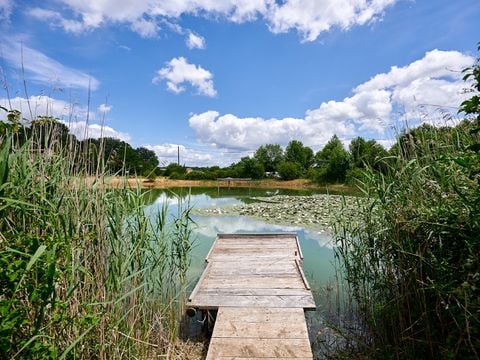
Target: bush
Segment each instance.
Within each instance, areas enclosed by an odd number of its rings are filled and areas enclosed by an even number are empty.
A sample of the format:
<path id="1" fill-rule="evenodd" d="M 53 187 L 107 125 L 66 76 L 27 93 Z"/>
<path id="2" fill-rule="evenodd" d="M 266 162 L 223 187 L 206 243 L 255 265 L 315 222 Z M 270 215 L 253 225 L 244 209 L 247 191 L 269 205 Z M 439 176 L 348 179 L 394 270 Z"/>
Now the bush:
<path id="1" fill-rule="evenodd" d="M 282 179 L 285 180 L 291 180 L 299 178 L 301 175 L 302 170 L 300 165 L 296 163 L 288 161 L 284 161 L 279 164 L 278 168 L 278 172 Z"/>

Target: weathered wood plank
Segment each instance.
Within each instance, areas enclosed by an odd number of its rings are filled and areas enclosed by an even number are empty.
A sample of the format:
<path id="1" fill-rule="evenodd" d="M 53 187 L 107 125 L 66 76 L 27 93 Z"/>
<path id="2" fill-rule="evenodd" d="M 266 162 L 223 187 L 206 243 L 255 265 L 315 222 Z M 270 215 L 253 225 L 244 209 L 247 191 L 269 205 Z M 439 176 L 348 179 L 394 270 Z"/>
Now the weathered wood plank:
<path id="1" fill-rule="evenodd" d="M 286 358 L 284 357 L 295 358 L 313 358 L 310 345 L 308 339 L 269 339 L 221 338 L 212 338 L 207 356 L 207 359 L 216 359 L 223 356 L 236 357 L 256 357 L 260 358 L 267 357 Z"/>
<path id="2" fill-rule="evenodd" d="M 289 296 L 296 296 L 311 295 L 310 291 L 306 289 L 290 289 L 260 288 L 255 289 L 249 288 L 240 289 L 238 288 L 203 288 L 197 292 L 197 295 L 201 295 L 210 296 L 214 297 L 222 295 L 229 296 L 239 296 L 254 295 L 259 296 L 266 295 Z"/>
<path id="3" fill-rule="evenodd" d="M 236 357 L 224 356 L 219 356 L 221 357 L 217 357 L 217 359 L 222 360 L 242 360 L 246 359 L 253 360 L 261 360 L 278 359 L 278 357 L 242 357 L 234 356 Z M 283 357 L 280 359 L 285 360 L 312 360 L 312 357 L 299 358 L 299 357 L 292 358 L 290 357 Z"/>
<path id="4" fill-rule="evenodd" d="M 292 339 L 290 338 L 300 339 L 309 338 L 305 321 L 297 323 L 298 317 L 289 321 L 279 322 L 271 323 L 273 322 L 244 322 L 238 319 L 222 321 L 215 324 L 213 337 L 242 338 L 282 339 Z"/>
<path id="5" fill-rule="evenodd" d="M 261 277 L 248 279 L 248 278 L 209 278 L 210 277 L 205 278 L 200 288 L 236 288 L 243 289 L 250 288 L 254 289 L 259 288 L 272 288 L 283 289 L 287 288 L 294 289 L 303 289 L 306 287 L 300 277 L 281 278 L 268 276 Z"/>
<path id="6" fill-rule="evenodd" d="M 263 308 L 257 308 L 240 307 L 236 308 L 220 308 L 218 312 L 217 317 L 224 317 L 228 319 L 233 318 L 240 318 L 248 322 L 252 322 L 259 321 L 257 322 L 270 321 L 280 321 L 285 318 L 289 317 L 296 318 L 304 318 L 304 311 L 299 308 L 275 308 L 271 307 Z"/>
<path id="7" fill-rule="evenodd" d="M 289 296 L 269 295 L 251 295 L 239 296 L 235 295 L 231 296 L 225 295 L 220 295 L 216 296 L 214 305 L 212 305 L 211 296 L 207 295 L 197 294 L 189 304 L 193 307 L 212 309 L 220 307 L 267 307 L 290 308 L 299 308 L 311 310 L 315 308 L 313 296 L 309 295 L 293 295 Z"/>

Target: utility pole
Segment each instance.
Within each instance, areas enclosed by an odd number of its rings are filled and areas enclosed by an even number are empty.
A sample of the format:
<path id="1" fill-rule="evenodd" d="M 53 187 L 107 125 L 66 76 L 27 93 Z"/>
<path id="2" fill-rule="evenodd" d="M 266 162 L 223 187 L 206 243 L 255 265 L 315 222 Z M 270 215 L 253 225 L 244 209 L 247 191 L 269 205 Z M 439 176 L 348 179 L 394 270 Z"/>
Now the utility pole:
<path id="1" fill-rule="evenodd" d="M 179 146 L 177 146 L 177 164 L 180 165 L 180 153 Z"/>

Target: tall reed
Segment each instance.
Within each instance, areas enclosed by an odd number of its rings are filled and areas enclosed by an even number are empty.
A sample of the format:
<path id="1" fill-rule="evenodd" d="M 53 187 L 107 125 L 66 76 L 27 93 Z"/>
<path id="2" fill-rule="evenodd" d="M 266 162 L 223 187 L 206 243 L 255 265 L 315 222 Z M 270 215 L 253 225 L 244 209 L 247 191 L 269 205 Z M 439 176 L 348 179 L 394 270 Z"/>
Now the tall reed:
<path id="1" fill-rule="evenodd" d="M 368 357 L 385 358 L 478 359 L 480 354 L 480 155 L 477 149 L 479 142 L 477 123 L 472 120 L 463 122 L 454 128 L 424 126 L 409 132 L 400 138 L 390 158 L 384 160 L 388 168 L 383 174 L 371 170 L 366 171 L 359 185 L 365 196 L 358 200 L 355 217 L 340 216 L 336 229 L 337 253 L 341 259 L 348 283 L 363 320 L 362 344 L 367 345 Z"/>
<path id="2" fill-rule="evenodd" d="M 138 188 L 123 187 L 113 190 L 104 185 L 104 176 L 108 175 L 100 162 L 94 167 L 87 154 L 92 150 L 66 135 L 62 125 L 50 119 L 43 119 L 22 131 L 18 113 L 10 112 L 0 131 L 0 358 L 77 358 L 81 359 L 146 358 L 169 353 L 178 329 L 182 301 L 181 296 L 182 283 L 189 261 L 191 219 L 188 206 L 181 206 L 177 218 L 169 219 L 166 207 L 154 215 L 147 214 L 144 209 L 147 194 Z"/>

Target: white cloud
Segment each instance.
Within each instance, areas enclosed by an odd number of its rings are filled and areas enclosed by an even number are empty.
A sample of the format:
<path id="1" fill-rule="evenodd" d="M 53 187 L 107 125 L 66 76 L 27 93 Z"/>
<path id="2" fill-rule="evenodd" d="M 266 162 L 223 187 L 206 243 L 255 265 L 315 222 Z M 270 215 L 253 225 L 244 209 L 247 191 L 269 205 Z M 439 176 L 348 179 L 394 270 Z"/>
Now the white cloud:
<path id="1" fill-rule="evenodd" d="M 189 15 L 209 17 L 221 17 L 229 21 L 240 23 L 261 18 L 268 24 L 270 30 L 275 33 L 281 33 L 295 30 L 300 33 L 304 41 L 314 41 L 323 32 L 329 31 L 333 27 L 337 27 L 343 30 L 347 30 L 354 26 L 367 24 L 376 20 L 381 17 L 386 9 L 399 0 L 344 0 L 340 2 L 336 0 L 285 0 L 280 2 L 273 0 L 141 0 L 134 1 L 121 0 L 61 0 L 68 10 L 73 13 L 73 18 L 59 13 L 53 19 L 67 31 L 77 32 L 97 28 L 108 23 L 125 23 L 142 36 L 152 36 L 158 29 L 153 25 L 166 19 L 178 19 L 185 15 Z M 48 21 L 48 18 L 37 17 L 37 19 Z M 30 14 L 35 17 L 35 12 Z"/>
<path id="2" fill-rule="evenodd" d="M 186 90 L 184 84 L 187 83 L 196 88 L 199 94 L 211 97 L 215 97 L 217 93 L 214 88 L 213 79 L 212 81 L 213 75 L 209 71 L 204 69 L 200 66 L 194 64 L 190 64 L 184 57 L 172 58 L 166 65 L 165 67 L 157 71 L 157 75 L 151 80 L 155 85 L 163 80 L 166 80 L 168 89 L 174 93 L 178 94 Z"/>
<path id="3" fill-rule="evenodd" d="M 68 127 L 71 133 L 75 135 L 80 140 L 86 137 L 94 138 L 105 137 L 113 137 L 127 142 L 131 139 L 129 134 L 115 130 L 111 127 L 93 123 L 86 123 L 87 112 L 87 108 L 74 103 L 64 101 L 46 96 L 32 96 L 27 100 L 26 98 L 16 97 L 9 100 L 5 98 L 0 99 L 0 105 L 8 109 L 15 109 L 21 112 L 23 118 L 29 120 L 34 119 L 40 116 L 50 116 L 58 119 Z M 94 120 L 95 116 L 92 112 L 89 115 L 90 120 Z M 102 104 L 99 108 L 99 109 L 106 104 Z M 0 115 L 1 120 L 3 114 Z M 32 113 L 30 115 L 30 108 Z"/>
<path id="4" fill-rule="evenodd" d="M 111 105 L 105 104 L 100 104 L 98 108 L 98 112 L 102 114 L 105 114 L 111 111 L 112 107 Z"/>
<path id="5" fill-rule="evenodd" d="M 473 63 L 473 58 L 456 51 L 442 51 L 436 49 L 426 53 L 423 58 L 403 67 L 393 66 L 388 73 L 379 74 L 373 77 L 368 81 L 358 86 L 354 90 L 356 94 L 375 89 L 381 89 L 391 93 L 392 101 L 401 106 L 403 111 L 407 113 L 417 110 L 419 106 L 447 107 L 457 108 L 465 98 L 463 91 L 465 84 L 462 80 L 461 70 Z"/>
<path id="6" fill-rule="evenodd" d="M 347 30 L 356 25 L 362 25 L 374 21 L 382 16 L 385 9 L 396 2 L 396 0 L 345 0 L 340 2 L 337 0 L 288 0 L 279 4 L 273 3 L 269 11 L 266 15 L 272 32 L 277 33 L 287 32 L 293 29 L 297 30 L 302 36 L 305 41 L 315 41 L 321 33 L 329 31 L 333 27 L 338 27 L 343 30 Z"/>
<path id="7" fill-rule="evenodd" d="M 32 96 L 27 99 L 22 97 L 17 97 L 9 99 L 4 98 L 0 100 L 0 105 L 6 108 L 11 109 L 18 110 L 22 113 L 22 117 L 29 120 L 34 119 L 40 116 L 49 116 L 64 120 L 78 118 L 76 117 L 84 118 L 87 113 L 87 109 L 74 103 L 64 101 L 46 96 Z"/>
<path id="8" fill-rule="evenodd" d="M 187 166 L 209 166 L 213 164 L 218 164 L 214 158 L 211 154 L 190 148 L 185 147 L 184 145 L 165 143 L 166 144 L 152 145 L 144 145 L 144 147 L 151 150 L 155 152 L 159 160 L 160 164 L 165 165 L 172 163 L 177 163 L 178 159 L 178 151 L 180 151 L 180 160 L 181 164 L 185 164 Z"/>
<path id="9" fill-rule="evenodd" d="M 59 12 L 43 8 L 35 7 L 26 10 L 26 14 L 38 20 L 48 21 L 50 25 L 55 28 L 63 28 L 65 31 L 77 34 L 79 34 L 85 31 L 89 30 L 89 26 L 87 26 L 84 22 L 77 20 L 64 18 L 62 14 Z"/>
<path id="10" fill-rule="evenodd" d="M 13 4 L 11 0 L 0 0 L 0 19 L 8 19 L 10 16 L 13 6 Z"/>
<path id="11" fill-rule="evenodd" d="M 10 65 L 21 70 L 22 62 L 27 76 L 26 80 L 29 80 L 55 87 L 89 88 L 92 90 L 97 90 L 100 84 L 97 79 L 84 72 L 74 69 L 68 67 L 40 52 L 20 42 L 3 37 L 0 38 L 8 47 L 8 51 L 2 52 L 4 58 Z"/>
<path id="12" fill-rule="evenodd" d="M 109 137 L 118 139 L 126 142 L 130 142 L 131 138 L 128 133 L 120 132 L 112 128 L 113 127 L 92 123 L 94 124 L 88 123 L 88 124 L 84 121 L 72 121 L 68 122 L 64 121 L 63 122 L 69 129 L 71 133 L 75 135 L 77 139 L 82 140 L 86 138 L 92 138 L 97 139 L 102 137 L 104 138 Z"/>
<path id="13" fill-rule="evenodd" d="M 205 40 L 202 36 L 192 33 L 194 32 L 189 31 L 186 40 L 187 47 L 191 49 L 196 49 L 194 48 L 201 49 L 205 49 L 206 45 L 205 44 Z"/>
<path id="14" fill-rule="evenodd" d="M 397 127 L 398 111 L 403 111 L 403 121 L 406 117 L 416 123 L 438 121 L 432 116 L 424 118 L 419 112 L 420 106 L 424 109 L 426 105 L 431 105 L 432 110 L 442 107 L 442 111 L 456 112 L 459 105 L 468 95 L 463 92 L 465 85 L 461 78 L 461 70 L 474 62 L 474 58 L 455 51 L 446 51 L 434 50 L 426 53 L 423 58 L 403 67 L 394 67 L 387 73 L 379 74 L 353 89 L 353 95 L 338 101 L 334 100 L 321 103 L 318 108 L 306 111 L 305 115 L 301 118 L 265 119 L 260 117 L 242 118 L 232 114 L 221 115 L 214 110 L 192 115 L 189 120 L 190 127 L 195 131 L 199 141 L 230 149 L 253 150 L 264 143 L 275 143 L 285 146 L 291 139 L 297 139 L 317 150 L 322 146 L 335 134 L 345 141 L 363 132 L 382 138 L 386 129 L 391 126 Z"/>
<path id="15" fill-rule="evenodd" d="M 159 27 L 155 21 L 142 18 L 135 20 L 131 25 L 132 30 L 136 32 L 142 37 L 147 38 L 151 38 L 156 36 L 159 30 Z"/>

